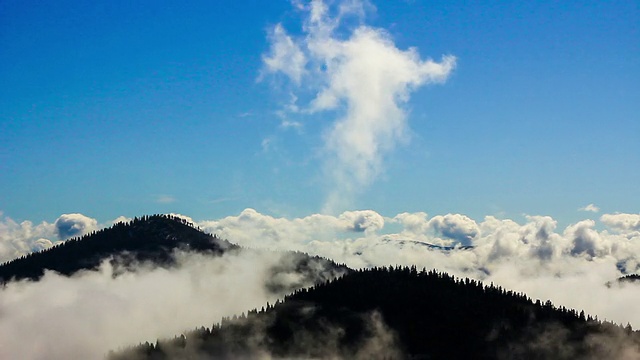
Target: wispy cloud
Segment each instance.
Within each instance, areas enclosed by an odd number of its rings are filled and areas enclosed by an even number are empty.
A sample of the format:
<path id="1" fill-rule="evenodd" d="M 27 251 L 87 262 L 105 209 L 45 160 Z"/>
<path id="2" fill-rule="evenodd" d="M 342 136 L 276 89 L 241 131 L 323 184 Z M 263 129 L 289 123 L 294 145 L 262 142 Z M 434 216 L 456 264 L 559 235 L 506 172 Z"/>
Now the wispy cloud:
<path id="1" fill-rule="evenodd" d="M 295 129 L 299 129 L 302 127 L 302 123 L 297 121 L 285 120 L 283 120 L 280 125 L 283 129 L 293 128 Z"/>
<path id="2" fill-rule="evenodd" d="M 212 204 L 216 204 L 226 202 L 233 201 L 238 199 L 238 197 L 219 197 L 221 198 L 216 198 L 208 201 L 208 203 Z"/>
<path id="3" fill-rule="evenodd" d="M 308 4 L 293 2 L 305 17 L 302 36 L 295 37 L 288 34 L 281 24 L 275 25 L 269 36 L 271 47 L 269 53 L 263 57 L 265 73 L 283 73 L 296 85 L 304 84 L 303 89 L 315 92 L 304 112 L 309 113 L 332 111 L 336 116 L 324 135 L 324 167 L 330 188 L 324 208 L 324 212 L 333 213 L 348 206 L 352 197 L 370 184 L 383 170 L 383 159 L 397 144 L 407 140 L 407 115 L 403 106 L 408 102 L 411 92 L 425 84 L 444 82 L 455 67 L 456 59 L 452 56 L 443 56 L 439 63 L 430 59 L 422 60 L 416 48 L 402 50 L 397 48 L 391 37 L 385 30 L 364 25 L 366 9 L 373 9 L 366 1 L 353 0 L 327 4 L 322 1 L 313 1 Z M 359 26 L 348 28 L 344 19 L 355 19 Z"/>
<path id="4" fill-rule="evenodd" d="M 273 145 L 273 141 L 274 141 L 273 137 L 265 137 L 261 142 L 261 147 L 263 152 L 267 152 L 270 151 Z"/>
<path id="5" fill-rule="evenodd" d="M 271 44 L 270 53 L 263 55 L 262 59 L 265 66 L 266 71 L 271 72 L 281 72 L 288 76 L 293 81 L 298 85 L 301 81 L 302 77 L 304 73 L 307 60 L 305 55 L 299 45 L 295 43 L 293 38 L 287 34 L 285 30 L 281 24 L 278 24 L 271 29 L 269 36 L 269 40 Z"/>
<path id="6" fill-rule="evenodd" d="M 578 209 L 580 211 L 590 212 L 597 213 L 600 211 L 600 208 L 594 204 L 592 203 Z"/>
<path id="7" fill-rule="evenodd" d="M 154 200 L 156 203 L 163 204 L 167 204 L 174 203 L 178 200 L 176 198 L 170 195 L 160 194 L 162 195 L 156 195 Z"/>

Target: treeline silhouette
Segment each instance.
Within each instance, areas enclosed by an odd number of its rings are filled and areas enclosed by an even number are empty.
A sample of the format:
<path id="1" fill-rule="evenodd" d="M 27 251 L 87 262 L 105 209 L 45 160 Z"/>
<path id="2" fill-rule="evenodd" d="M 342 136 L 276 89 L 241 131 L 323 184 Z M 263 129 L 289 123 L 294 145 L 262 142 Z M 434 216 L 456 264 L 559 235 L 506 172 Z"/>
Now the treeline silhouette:
<path id="1" fill-rule="evenodd" d="M 631 283 L 640 281 L 640 274 L 630 274 L 623 276 L 618 279 L 619 282 L 629 282 Z"/>
<path id="2" fill-rule="evenodd" d="M 174 249 L 178 249 L 219 254 L 239 247 L 214 235 L 206 234 L 185 219 L 176 216 L 156 214 L 147 216 L 137 217 L 127 222 L 119 222 L 110 227 L 68 240 L 46 250 L 29 254 L 0 265 L 0 284 L 8 281 L 25 279 L 38 280 L 43 276 L 45 268 L 68 276 L 80 270 L 96 269 L 106 258 L 117 256 L 120 263 L 147 261 L 151 261 L 157 264 L 171 264 L 173 260 L 172 253 Z"/>
<path id="3" fill-rule="evenodd" d="M 210 328 L 203 327 L 168 340 L 159 340 L 109 354 L 109 360 L 220 358 L 227 359 L 264 357 L 287 358 L 379 358 L 436 359 L 541 359 L 618 358 L 625 351 L 640 354 L 638 335 L 631 328 L 600 321 L 580 311 L 555 306 L 550 302 L 533 301 L 524 294 L 469 279 L 461 279 L 436 271 L 419 271 L 414 267 L 384 267 L 350 272 L 343 276 L 306 289 L 295 291 L 281 302 L 226 319 Z"/>

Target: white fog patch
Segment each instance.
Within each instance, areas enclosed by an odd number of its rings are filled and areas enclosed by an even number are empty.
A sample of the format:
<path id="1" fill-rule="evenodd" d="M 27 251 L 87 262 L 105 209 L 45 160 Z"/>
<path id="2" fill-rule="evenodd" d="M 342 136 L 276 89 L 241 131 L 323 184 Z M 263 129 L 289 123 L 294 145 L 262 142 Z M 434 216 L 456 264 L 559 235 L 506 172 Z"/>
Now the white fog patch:
<path id="1" fill-rule="evenodd" d="M 283 294 L 270 291 L 266 284 L 274 285 L 271 268 L 288 263 L 290 254 L 262 253 L 246 251 L 237 254 L 216 257 L 187 253 L 177 253 L 178 268 L 155 268 L 141 264 L 135 272 L 125 272 L 114 278 L 111 266 L 106 260 L 98 271 L 85 271 L 68 278 L 48 271 L 39 282 L 24 281 L 8 283 L 0 292 L 0 358 L 30 360 L 43 359 L 100 359 L 110 350 L 160 338 L 171 337 L 178 333 L 201 326 L 210 326 L 223 317 L 261 307 L 268 301 L 272 303 Z M 277 279 L 284 290 L 289 284 L 298 284 L 302 279 L 294 273 L 278 273 Z M 302 283 L 306 287 L 312 283 Z"/>
<path id="2" fill-rule="evenodd" d="M 345 209 L 353 197 L 377 178 L 384 168 L 384 158 L 399 144 L 407 141 L 408 125 L 405 104 L 409 101 L 411 93 L 423 85 L 444 82 L 455 67 L 456 59 L 452 56 L 443 56 L 440 62 L 422 59 L 416 48 L 398 49 L 387 31 L 365 25 L 366 9 L 374 9 L 365 1 L 352 0 L 329 3 L 318 0 L 305 4 L 295 2 L 296 8 L 305 16 L 301 36 L 289 35 L 280 23 L 275 25 L 269 33 L 270 50 L 263 58 L 265 75 L 281 73 L 290 79 L 300 92 L 312 92 L 311 101 L 301 112 L 310 114 L 330 111 L 334 118 L 324 135 L 324 170 L 328 180 L 329 191 L 324 208 L 325 213 L 335 213 Z"/>

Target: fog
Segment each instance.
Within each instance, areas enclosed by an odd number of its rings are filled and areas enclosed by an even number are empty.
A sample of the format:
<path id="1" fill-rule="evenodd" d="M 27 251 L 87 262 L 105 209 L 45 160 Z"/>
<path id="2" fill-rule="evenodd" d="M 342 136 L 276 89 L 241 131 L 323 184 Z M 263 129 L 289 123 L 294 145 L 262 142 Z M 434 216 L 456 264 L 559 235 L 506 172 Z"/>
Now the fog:
<path id="1" fill-rule="evenodd" d="M 176 253 L 178 267 L 162 268 L 140 263 L 135 272 L 121 272 L 114 278 L 114 269 L 106 260 L 98 271 L 85 271 L 68 278 L 48 271 L 39 282 L 24 281 L 8 283 L 0 292 L 0 359 L 100 359 L 110 350 L 160 338 L 169 337 L 199 326 L 211 326 L 225 316 L 242 313 L 274 301 L 295 286 L 308 286 L 313 284 L 293 271 L 288 271 L 288 264 L 293 267 L 291 254 L 244 251 L 240 253 L 218 257 L 189 253 Z M 272 273 L 275 267 L 279 273 Z"/>

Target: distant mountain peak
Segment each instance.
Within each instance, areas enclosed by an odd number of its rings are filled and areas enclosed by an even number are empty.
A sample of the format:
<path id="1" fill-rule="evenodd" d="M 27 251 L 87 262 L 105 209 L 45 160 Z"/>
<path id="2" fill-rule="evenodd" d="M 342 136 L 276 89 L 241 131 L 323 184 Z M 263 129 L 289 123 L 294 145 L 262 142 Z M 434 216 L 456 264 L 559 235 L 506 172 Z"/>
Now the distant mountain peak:
<path id="1" fill-rule="evenodd" d="M 70 239 L 47 250 L 26 255 L 8 262 L 0 266 L 0 280 L 5 282 L 13 279 L 17 280 L 26 279 L 37 280 L 43 276 L 45 269 L 52 270 L 65 275 L 70 275 L 80 270 L 95 269 L 106 259 L 125 256 L 132 261 L 151 261 L 161 264 L 171 263 L 173 259 L 172 254 L 175 250 L 184 250 L 219 254 L 239 247 L 214 235 L 207 234 L 185 219 L 176 216 L 156 214 L 137 217 L 127 222 L 118 222 L 108 228 L 92 232 L 81 237 Z"/>

